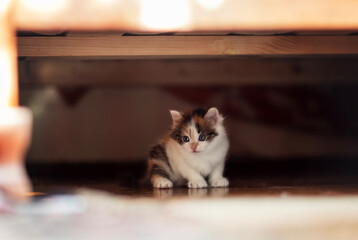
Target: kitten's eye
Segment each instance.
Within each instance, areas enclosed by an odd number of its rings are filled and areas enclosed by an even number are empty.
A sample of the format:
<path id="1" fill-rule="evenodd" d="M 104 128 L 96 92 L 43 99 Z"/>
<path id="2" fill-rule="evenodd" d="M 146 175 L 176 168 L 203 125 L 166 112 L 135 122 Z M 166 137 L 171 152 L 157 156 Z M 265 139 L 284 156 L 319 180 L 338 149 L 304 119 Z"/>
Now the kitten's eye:
<path id="1" fill-rule="evenodd" d="M 190 140 L 188 136 L 183 136 L 183 141 L 185 142 L 189 142 Z"/>
<path id="2" fill-rule="evenodd" d="M 205 141 L 206 137 L 206 136 L 202 134 L 200 135 L 199 136 L 199 141 Z"/>

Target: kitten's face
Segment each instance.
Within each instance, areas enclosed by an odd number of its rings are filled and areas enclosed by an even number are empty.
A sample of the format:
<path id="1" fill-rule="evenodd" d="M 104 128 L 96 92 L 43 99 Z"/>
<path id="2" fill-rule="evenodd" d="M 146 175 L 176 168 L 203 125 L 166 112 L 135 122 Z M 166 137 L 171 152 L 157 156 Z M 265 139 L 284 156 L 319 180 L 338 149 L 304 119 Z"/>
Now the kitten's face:
<path id="1" fill-rule="evenodd" d="M 173 131 L 171 137 L 179 143 L 186 151 L 196 154 L 203 152 L 218 135 L 217 127 L 221 123 L 220 118 L 222 118 L 219 114 L 217 108 L 210 108 L 209 110 L 199 109 L 182 114 L 176 111 L 170 111 L 173 119 Z"/>

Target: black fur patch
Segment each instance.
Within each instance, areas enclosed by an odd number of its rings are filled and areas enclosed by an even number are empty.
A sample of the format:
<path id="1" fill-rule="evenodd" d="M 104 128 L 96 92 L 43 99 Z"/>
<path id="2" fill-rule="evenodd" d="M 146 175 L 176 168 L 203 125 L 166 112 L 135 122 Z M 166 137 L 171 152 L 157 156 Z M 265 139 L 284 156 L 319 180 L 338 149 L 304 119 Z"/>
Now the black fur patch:
<path id="1" fill-rule="evenodd" d="M 155 159 L 164 161 L 165 163 L 169 164 L 168 159 L 166 152 L 166 151 L 163 145 L 155 145 L 151 150 L 149 156 L 151 159 Z"/>
<path id="2" fill-rule="evenodd" d="M 193 110 L 192 115 L 192 116 L 196 115 L 200 117 L 204 118 L 204 117 L 208 110 L 206 109 L 198 108 L 200 109 L 197 109 Z"/>
<path id="3" fill-rule="evenodd" d="M 211 133 L 207 134 L 207 138 L 205 139 L 208 141 L 212 141 L 217 135 L 218 137 L 218 133 L 214 132 L 209 132 Z"/>
<path id="4" fill-rule="evenodd" d="M 159 144 L 159 145 L 154 146 L 151 150 L 149 155 L 150 159 L 154 159 L 160 161 L 161 161 L 166 165 L 167 165 L 170 170 L 172 170 L 167 156 L 166 151 L 164 146 Z M 165 177 L 169 178 L 169 174 L 166 171 L 166 170 L 155 164 L 154 165 L 151 170 L 151 175 L 156 174 Z"/>
<path id="5" fill-rule="evenodd" d="M 156 175 L 161 176 L 165 178 L 169 179 L 169 175 L 166 170 L 157 165 L 154 165 L 151 170 L 151 176 Z"/>
<path id="6" fill-rule="evenodd" d="M 199 124 L 197 123 L 196 122 L 195 126 L 197 130 L 198 134 L 199 133 L 201 132 L 201 128 Z"/>
<path id="7" fill-rule="evenodd" d="M 184 142 L 182 138 L 182 133 L 180 128 L 176 128 L 176 130 L 175 128 L 171 134 L 171 138 L 175 140 L 180 144 L 182 145 Z"/>

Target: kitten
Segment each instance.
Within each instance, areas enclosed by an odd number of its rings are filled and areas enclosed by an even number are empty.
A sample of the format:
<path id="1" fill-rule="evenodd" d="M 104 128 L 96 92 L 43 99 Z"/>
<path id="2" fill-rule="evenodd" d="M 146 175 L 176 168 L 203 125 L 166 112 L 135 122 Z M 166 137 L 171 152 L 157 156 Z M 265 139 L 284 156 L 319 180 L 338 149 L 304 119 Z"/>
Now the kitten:
<path id="1" fill-rule="evenodd" d="M 174 110 L 170 111 L 173 121 L 172 126 L 165 137 L 161 140 L 159 145 L 154 146 L 151 150 L 148 162 L 148 174 L 151 182 L 154 188 L 171 188 L 175 185 L 182 185 L 186 183 L 189 188 L 204 188 L 209 186 L 205 179 L 206 177 L 211 187 L 228 187 L 229 181 L 223 177 L 224 166 L 229 144 L 227 135 L 223 125 L 223 118 L 215 107 L 208 110 L 198 109 L 187 112 L 183 114 Z"/>

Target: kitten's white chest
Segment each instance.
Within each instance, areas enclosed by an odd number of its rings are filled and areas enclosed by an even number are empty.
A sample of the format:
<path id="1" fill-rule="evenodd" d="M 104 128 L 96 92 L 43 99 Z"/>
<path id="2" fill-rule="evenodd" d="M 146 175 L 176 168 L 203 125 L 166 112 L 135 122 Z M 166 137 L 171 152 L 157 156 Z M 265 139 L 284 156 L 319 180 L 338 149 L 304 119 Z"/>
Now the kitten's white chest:
<path id="1" fill-rule="evenodd" d="M 219 159 L 215 159 L 215 157 L 211 156 L 193 156 L 187 160 L 189 166 L 190 165 L 192 167 L 202 175 L 205 176 L 209 175 L 212 171 L 215 164 Z"/>
<path id="2" fill-rule="evenodd" d="M 221 142 L 211 149 L 205 152 L 201 153 L 195 153 L 187 152 L 174 141 L 169 141 L 167 147 L 167 152 L 169 160 L 175 172 L 180 175 L 183 175 L 183 172 L 191 171 L 193 170 L 199 173 L 203 176 L 208 176 L 214 169 L 219 163 L 225 161 L 225 157 L 228 149 L 228 142 L 226 138 Z"/>

